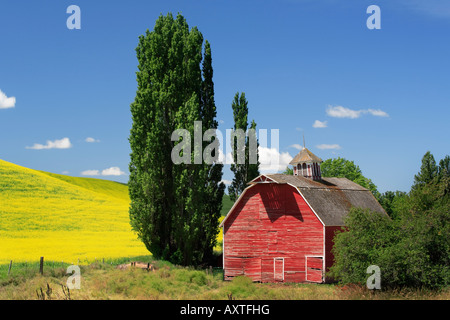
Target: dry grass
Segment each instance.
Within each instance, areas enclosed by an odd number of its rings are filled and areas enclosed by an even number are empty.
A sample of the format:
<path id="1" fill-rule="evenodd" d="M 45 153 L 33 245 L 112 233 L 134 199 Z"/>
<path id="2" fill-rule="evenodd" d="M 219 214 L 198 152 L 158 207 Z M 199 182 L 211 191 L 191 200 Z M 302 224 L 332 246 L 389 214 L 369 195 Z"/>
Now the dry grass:
<path id="1" fill-rule="evenodd" d="M 360 286 L 342 286 L 326 284 L 268 284 L 252 283 L 250 279 L 243 277 L 236 278 L 232 281 L 222 281 L 222 273 L 218 269 L 212 274 L 206 270 L 199 270 L 174 266 L 166 262 L 152 260 L 150 256 L 146 258 L 155 268 L 154 272 L 139 268 L 118 269 L 119 262 L 112 265 L 108 263 L 96 263 L 81 267 L 81 290 L 70 290 L 70 298 L 74 300 L 226 300 L 230 297 L 237 300 L 446 300 L 450 299 L 449 290 L 438 292 L 406 289 L 374 292 Z M 62 288 L 66 284 L 67 276 L 63 267 L 46 268 L 43 277 L 36 272 L 25 274 L 21 273 L 8 277 L 0 278 L 0 299 L 27 300 L 39 299 L 37 292 L 46 292 L 49 285 L 52 290 L 50 298 L 55 300 L 68 299 Z"/>

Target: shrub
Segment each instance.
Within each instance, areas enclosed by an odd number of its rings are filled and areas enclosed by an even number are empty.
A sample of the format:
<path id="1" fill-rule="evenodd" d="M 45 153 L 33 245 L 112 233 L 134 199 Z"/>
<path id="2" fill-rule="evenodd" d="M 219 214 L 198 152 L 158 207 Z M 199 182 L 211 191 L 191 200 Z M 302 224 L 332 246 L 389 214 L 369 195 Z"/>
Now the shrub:
<path id="1" fill-rule="evenodd" d="M 354 283 L 365 284 L 368 277 L 366 270 L 371 265 L 379 265 L 381 272 L 381 283 L 384 288 L 389 287 L 441 288 L 448 286 L 450 274 L 449 269 L 449 261 L 448 212 L 432 212 L 418 214 L 410 211 L 403 212 L 397 220 L 391 220 L 387 215 L 360 209 L 352 209 L 345 221 L 348 231 L 338 233 L 335 238 L 335 244 L 333 251 L 335 258 L 335 263 L 330 271 L 330 275 L 344 284 Z"/>

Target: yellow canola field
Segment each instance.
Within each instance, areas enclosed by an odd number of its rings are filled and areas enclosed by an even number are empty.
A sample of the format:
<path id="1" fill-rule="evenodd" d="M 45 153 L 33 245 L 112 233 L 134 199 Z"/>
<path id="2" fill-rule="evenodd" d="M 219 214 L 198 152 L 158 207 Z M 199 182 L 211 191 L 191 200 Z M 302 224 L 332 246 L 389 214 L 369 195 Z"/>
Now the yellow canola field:
<path id="1" fill-rule="evenodd" d="M 129 201 L 127 186 L 119 183 L 105 180 L 86 178 L 78 178 L 42 172 L 22 167 L 0 160 L 0 265 L 11 261 L 38 261 L 40 256 L 44 256 L 46 261 L 62 261 L 70 263 L 94 261 L 94 259 L 126 257 L 150 254 L 137 238 L 130 226 L 128 213 Z"/>

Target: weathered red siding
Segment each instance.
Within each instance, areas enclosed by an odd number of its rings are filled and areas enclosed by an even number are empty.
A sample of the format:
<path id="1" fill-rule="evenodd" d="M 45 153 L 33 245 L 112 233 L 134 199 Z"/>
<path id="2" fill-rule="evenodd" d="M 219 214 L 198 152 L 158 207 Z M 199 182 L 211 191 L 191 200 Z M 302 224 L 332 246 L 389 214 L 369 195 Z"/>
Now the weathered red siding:
<path id="1" fill-rule="evenodd" d="M 282 185 L 269 183 L 267 184 L 258 184 L 248 189 L 228 217 L 224 224 L 224 278 L 229 280 L 238 275 L 245 275 L 251 277 L 254 281 L 269 282 L 283 281 L 288 282 L 303 282 L 307 281 L 322 282 L 322 276 L 324 248 L 324 227 L 295 188 L 288 185 Z M 311 257 L 307 266 L 307 256 Z"/>

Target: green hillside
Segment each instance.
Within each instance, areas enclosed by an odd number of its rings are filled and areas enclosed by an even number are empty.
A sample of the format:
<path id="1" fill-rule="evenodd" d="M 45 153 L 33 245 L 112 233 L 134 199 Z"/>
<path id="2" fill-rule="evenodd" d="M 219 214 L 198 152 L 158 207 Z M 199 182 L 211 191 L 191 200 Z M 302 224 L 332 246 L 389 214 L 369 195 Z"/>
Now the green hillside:
<path id="1" fill-rule="evenodd" d="M 229 211 L 233 205 L 234 204 L 231 200 L 229 196 L 230 195 L 224 194 L 222 202 L 222 207 L 221 214 L 222 216 L 226 216 Z"/>

